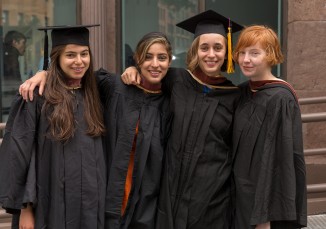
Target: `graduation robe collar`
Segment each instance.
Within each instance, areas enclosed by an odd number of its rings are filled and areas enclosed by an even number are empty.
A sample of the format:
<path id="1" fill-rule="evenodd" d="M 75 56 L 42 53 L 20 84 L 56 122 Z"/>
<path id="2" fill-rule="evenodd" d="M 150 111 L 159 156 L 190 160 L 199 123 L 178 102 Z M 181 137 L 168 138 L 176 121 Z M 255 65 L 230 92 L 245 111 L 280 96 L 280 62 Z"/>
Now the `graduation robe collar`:
<path id="1" fill-rule="evenodd" d="M 210 89 L 234 89 L 239 88 L 235 86 L 228 80 L 223 76 L 214 77 L 210 77 L 208 76 L 200 70 L 192 72 L 188 69 L 187 70 L 195 81 L 196 81 L 200 84 Z"/>
<path id="2" fill-rule="evenodd" d="M 159 84 L 152 84 L 149 82 L 143 77 L 142 76 L 140 84 L 136 86 L 141 89 L 146 93 L 154 94 L 158 94 L 162 93 L 161 87 L 161 83 Z"/>
<path id="3" fill-rule="evenodd" d="M 297 100 L 298 100 L 298 98 L 294 89 L 288 82 L 281 80 L 262 80 L 260 81 L 249 81 L 249 86 L 251 90 L 254 94 L 258 91 L 261 90 L 268 88 L 270 86 L 274 86 L 281 85 L 285 86 L 290 90 Z"/>
<path id="4" fill-rule="evenodd" d="M 193 73 L 193 77 L 198 81 L 202 82 L 201 84 L 209 85 L 214 86 L 218 85 L 225 82 L 227 80 L 224 76 L 220 75 L 214 76 L 214 77 L 206 75 L 200 68 L 197 68 Z"/>
<path id="5" fill-rule="evenodd" d="M 81 81 L 81 79 L 67 79 L 66 78 L 64 87 L 68 89 L 69 90 L 74 90 L 82 88 Z"/>

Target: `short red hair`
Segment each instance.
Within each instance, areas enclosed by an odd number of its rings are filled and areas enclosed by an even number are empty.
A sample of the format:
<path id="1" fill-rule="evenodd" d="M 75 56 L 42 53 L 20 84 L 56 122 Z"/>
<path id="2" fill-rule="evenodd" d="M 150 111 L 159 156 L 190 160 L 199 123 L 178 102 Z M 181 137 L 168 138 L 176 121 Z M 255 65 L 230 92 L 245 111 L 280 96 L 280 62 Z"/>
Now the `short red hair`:
<path id="1" fill-rule="evenodd" d="M 244 28 L 240 34 L 236 47 L 234 51 L 233 58 L 236 63 L 238 63 L 239 52 L 245 48 L 259 43 L 266 52 L 267 54 L 267 62 L 272 66 L 276 65 L 283 62 L 284 58 L 281 50 L 281 46 L 278 38 L 276 33 L 270 28 L 266 26 L 258 25 L 254 25 Z"/>

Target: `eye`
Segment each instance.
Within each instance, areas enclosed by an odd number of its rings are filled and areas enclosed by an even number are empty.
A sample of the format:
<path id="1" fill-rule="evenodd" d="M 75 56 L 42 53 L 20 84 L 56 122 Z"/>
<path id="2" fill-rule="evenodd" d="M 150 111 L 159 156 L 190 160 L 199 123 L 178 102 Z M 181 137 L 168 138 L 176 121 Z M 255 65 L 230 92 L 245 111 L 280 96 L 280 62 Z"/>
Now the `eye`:
<path id="1" fill-rule="evenodd" d="M 223 49 L 223 46 L 221 45 L 215 45 L 214 48 L 215 51 L 219 51 Z"/>
<path id="2" fill-rule="evenodd" d="M 250 53 L 252 54 L 250 55 L 255 56 L 257 56 L 261 53 L 257 51 L 254 51 Z"/>
<path id="3" fill-rule="evenodd" d="M 89 56 L 89 52 L 87 51 L 83 52 L 81 54 L 82 57 L 86 57 Z"/>
<path id="4" fill-rule="evenodd" d="M 168 58 L 168 56 L 163 54 L 162 55 L 158 55 L 158 60 L 161 61 L 166 61 Z"/>
<path id="5" fill-rule="evenodd" d="M 207 51 L 208 51 L 208 47 L 206 46 L 202 46 L 201 45 L 200 50 L 204 52 Z"/>
<path id="6" fill-rule="evenodd" d="M 150 54 L 146 54 L 145 56 L 145 60 L 149 60 L 152 59 L 152 55 Z"/>
<path id="7" fill-rule="evenodd" d="M 66 53 L 65 57 L 66 56 L 68 58 L 74 58 L 75 56 L 75 54 L 73 53 Z"/>

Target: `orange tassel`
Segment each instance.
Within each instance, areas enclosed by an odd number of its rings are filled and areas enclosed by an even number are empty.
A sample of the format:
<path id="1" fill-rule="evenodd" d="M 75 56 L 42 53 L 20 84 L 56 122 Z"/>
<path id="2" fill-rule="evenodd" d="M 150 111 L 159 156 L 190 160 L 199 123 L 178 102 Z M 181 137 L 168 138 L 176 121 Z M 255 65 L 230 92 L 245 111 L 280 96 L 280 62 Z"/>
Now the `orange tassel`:
<path id="1" fill-rule="evenodd" d="M 234 68 L 232 60 L 232 39 L 231 35 L 232 31 L 231 32 L 230 18 L 229 20 L 229 24 L 227 36 L 228 48 L 227 65 L 227 72 L 228 74 L 233 73 L 234 73 Z"/>

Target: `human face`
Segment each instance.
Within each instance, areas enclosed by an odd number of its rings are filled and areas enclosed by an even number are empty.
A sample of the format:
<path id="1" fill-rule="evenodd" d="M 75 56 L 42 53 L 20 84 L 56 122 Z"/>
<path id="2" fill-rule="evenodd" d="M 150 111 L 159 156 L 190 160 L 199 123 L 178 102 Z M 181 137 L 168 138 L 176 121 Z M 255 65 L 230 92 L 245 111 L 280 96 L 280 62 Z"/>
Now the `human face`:
<path id="1" fill-rule="evenodd" d="M 145 60 L 140 66 L 141 74 L 143 78 L 145 78 L 146 81 L 151 84 L 159 84 L 166 74 L 170 64 L 169 56 L 167 51 L 165 45 L 164 45 L 160 43 L 155 43 L 151 45 L 146 54 Z"/>
<path id="2" fill-rule="evenodd" d="M 212 77 L 217 76 L 220 74 L 221 68 L 223 64 L 225 59 L 226 49 L 226 40 L 222 35 L 218 34 L 204 34 L 200 36 L 198 50 L 199 66 L 203 72 L 207 75 Z"/>
<path id="3" fill-rule="evenodd" d="M 15 47 L 18 51 L 21 56 L 24 55 L 26 46 L 26 41 L 25 39 L 21 39 L 19 40 L 14 40 L 12 43 L 13 47 Z"/>
<path id="4" fill-rule="evenodd" d="M 60 56 L 60 67 L 61 67 L 63 71 L 69 79 L 81 79 L 84 75 L 90 65 L 90 55 L 89 48 L 88 46 L 84 46 L 72 44 L 67 44 Z"/>
<path id="5" fill-rule="evenodd" d="M 239 51 L 238 60 L 239 65 L 243 74 L 251 80 L 254 81 L 263 80 L 267 80 L 273 77 L 271 73 L 271 67 L 268 63 L 266 59 L 267 55 L 266 52 L 258 42 L 257 44 L 250 46 L 244 48 Z"/>

